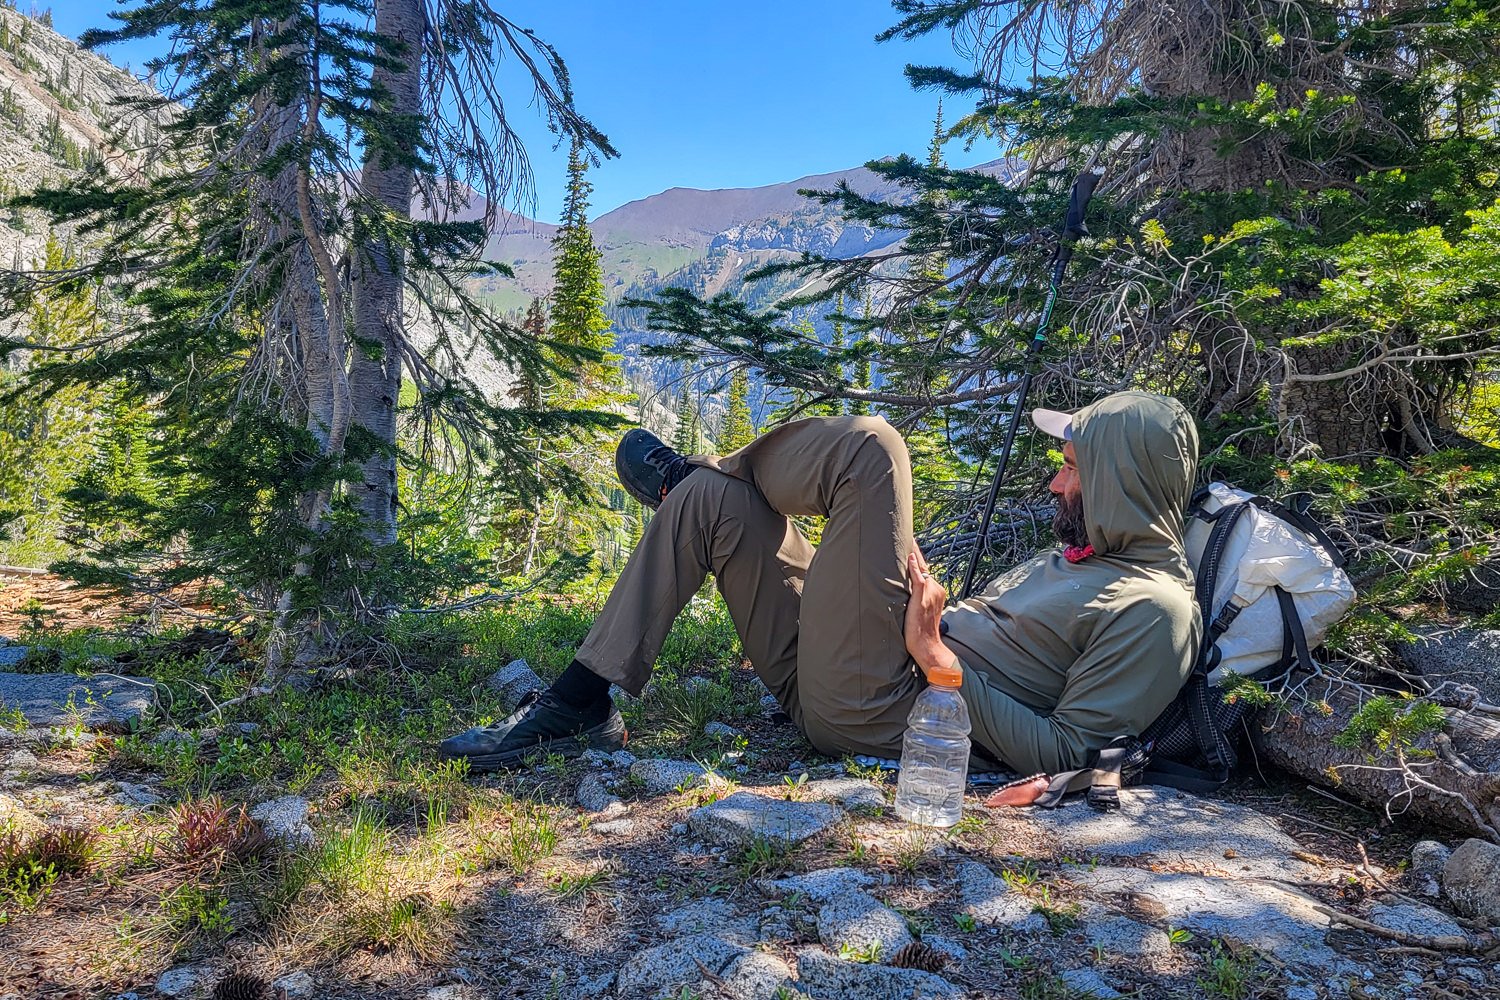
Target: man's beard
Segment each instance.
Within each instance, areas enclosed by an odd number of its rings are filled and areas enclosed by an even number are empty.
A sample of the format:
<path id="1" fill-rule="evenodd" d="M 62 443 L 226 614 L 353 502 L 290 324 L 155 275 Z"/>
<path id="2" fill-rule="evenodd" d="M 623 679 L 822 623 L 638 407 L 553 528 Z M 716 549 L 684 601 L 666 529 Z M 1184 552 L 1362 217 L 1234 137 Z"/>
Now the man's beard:
<path id="1" fill-rule="evenodd" d="M 1082 494 L 1071 500 L 1065 497 L 1059 498 L 1056 513 L 1053 520 L 1053 529 L 1059 540 L 1065 546 L 1075 546 L 1081 548 L 1089 544 Z"/>

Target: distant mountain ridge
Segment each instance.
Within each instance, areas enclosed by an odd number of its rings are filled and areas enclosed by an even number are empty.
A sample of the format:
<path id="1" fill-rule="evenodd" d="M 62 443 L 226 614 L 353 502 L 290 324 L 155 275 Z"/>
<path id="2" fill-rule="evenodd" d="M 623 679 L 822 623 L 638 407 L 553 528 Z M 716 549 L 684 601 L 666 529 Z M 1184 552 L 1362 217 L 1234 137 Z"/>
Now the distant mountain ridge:
<path id="1" fill-rule="evenodd" d="M 709 294 L 741 287 L 744 274 L 774 259 L 810 252 L 853 257 L 897 242 L 902 234 L 844 222 L 836 207 L 820 205 L 797 192 L 801 190 L 833 190 L 842 181 L 861 194 L 881 199 L 902 200 L 909 191 L 861 166 L 758 187 L 710 190 L 676 187 L 622 205 L 591 221 L 591 229 L 602 252 L 606 286 L 613 301 L 630 292 L 647 292 L 685 277 L 693 290 Z M 520 308 L 533 296 L 547 294 L 551 281 L 551 240 L 558 227 L 512 214 L 486 247 L 489 258 L 513 266 L 517 279 L 492 279 L 484 289 L 501 308 Z M 998 159 L 970 169 L 1006 176 L 1012 165 Z"/>

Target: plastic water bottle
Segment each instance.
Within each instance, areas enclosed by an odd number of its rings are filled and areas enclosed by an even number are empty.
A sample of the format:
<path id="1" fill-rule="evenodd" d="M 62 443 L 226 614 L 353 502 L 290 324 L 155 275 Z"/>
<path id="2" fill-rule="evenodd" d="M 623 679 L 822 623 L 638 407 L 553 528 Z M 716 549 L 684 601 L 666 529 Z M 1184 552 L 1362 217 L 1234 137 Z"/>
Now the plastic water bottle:
<path id="1" fill-rule="evenodd" d="M 909 822 L 936 827 L 952 827 L 961 817 L 971 745 L 969 736 L 971 725 L 965 702 L 959 690 L 962 679 L 961 669 L 956 663 L 950 668 L 935 668 L 928 676 L 928 685 L 919 695 L 909 715 L 907 731 L 904 738 L 894 809 L 898 817 Z"/>

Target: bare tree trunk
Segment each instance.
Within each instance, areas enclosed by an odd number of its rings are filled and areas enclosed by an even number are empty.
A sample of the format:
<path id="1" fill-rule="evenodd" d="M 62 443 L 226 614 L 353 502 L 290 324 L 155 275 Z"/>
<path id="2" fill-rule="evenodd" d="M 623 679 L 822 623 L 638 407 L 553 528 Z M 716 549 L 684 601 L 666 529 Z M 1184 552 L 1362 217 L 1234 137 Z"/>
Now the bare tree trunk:
<path id="1" fill-rule="evenodd" d="M 523 576 L 528 576 L 531 572 L 538 547 L 540 528 L 542 517 L 542 503 L 539 499 L 534 506 L 533 516 L 523 566 Z"/>
<path id="2" fill-rule="evenodd" d="M 1500 842 L 1500 717 L 1450 708 L 1444 732 L 1419 738 L 1411 749 L 1378 753 L 1366 748 L 1347 749 L 1334 745 L 1333 738 L 1344 731 L 1360 702 L 1355 685 L 1341 684 L 1327 695 L 1328 714 L 1308 709 L 1268 714 L 1261 724 L 1251 726 L 1256 748 L 1265 759 L 1300 778 L 1331 788 L 1395 817 L 1403 815 L 1419 822 L 1437 823 Z"/>
<path id="3" fill-rule="evenodd" d="M 395 541 L 397 493 L 395 412 L 400 390 L 403 289 L 401 250 L 388 239 L 380 237 L 353 249 L 353 321 L 360 348 L 353 352 L 350 380 L 354 424 L 367 431 L 378 450 L 363 462 L 363 480 L 356 496 L 369 540 L 381 545 Z M 372 83 L 392 114 L 416 120 L 421 113 L 424 15 L 420 0 L 376 0 L 375 33 L 402 47 L 390 54 L 398 64 L 374 66 Z M 369 148 L 362 168 L 360 190 L 364 213 L 381 219 L 381 225 L 403 225 L 410 219 L 414 179 L 414 151 L 409 144 L 417 129 L 401 129 L 386 138 L 398 146 L 398 151 Z"/>

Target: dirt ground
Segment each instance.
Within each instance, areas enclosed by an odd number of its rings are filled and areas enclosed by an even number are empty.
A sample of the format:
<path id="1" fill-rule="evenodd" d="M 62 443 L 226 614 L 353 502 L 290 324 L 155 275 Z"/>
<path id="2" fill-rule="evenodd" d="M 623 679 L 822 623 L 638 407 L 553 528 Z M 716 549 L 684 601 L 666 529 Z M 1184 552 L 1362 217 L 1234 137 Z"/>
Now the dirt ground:
<path id="1" fill-rule="evenodd" d="M 190 592 L 173 594 L 171 600 L 142 597 L 126 599 L 99 589 L 78 587 L 70 581 L 50 573 L 0 566 L 0 635 L 14 639 L 29 626 L 40 624 L 48 628 L 118 628 L 134 624 L 154 626 L 191 623 L 198 620 L 195 616 L 210 610 L 197 594 Z"/>

